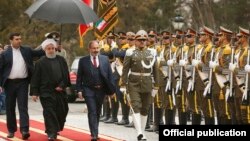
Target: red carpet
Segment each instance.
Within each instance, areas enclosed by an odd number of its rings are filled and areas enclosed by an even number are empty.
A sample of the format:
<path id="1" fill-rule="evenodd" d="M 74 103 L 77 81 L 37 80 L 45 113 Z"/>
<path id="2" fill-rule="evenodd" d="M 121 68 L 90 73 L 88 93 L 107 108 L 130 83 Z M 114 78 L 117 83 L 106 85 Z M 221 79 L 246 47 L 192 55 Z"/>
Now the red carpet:
<path id="1" fill-rule="evenodd" d="M 59 133 L 61 134 L 57 137 L 57 141 L 90 141 L 91 138 L 90 135 L 89 131 L 73 127 L 65 126 L 64 130 Z M 31 136 L 29 139 L 29 141 L 45 141 L 47 140 L 47 136 L 44 131 L 45 129 L 43 122 L 41 121 L 30 120 L 30 132 Z M 6 138 L 8 132 L 7 129 L 6 125 L 6 121 L 0 119 L 0 141 L 4 141 L 5 140 L 10 141 L 8 140 L 18 141 L 23 140 L 20 138 L 22 138 L 18 127 L 18 131 L 15 134 L 15 138 L 11 139 Z M 97 141 L 123 141 L 112 137 L 111 137 L 103 135 L 100 134 L 100 136 L 99 134 L 100 140 Z"/>

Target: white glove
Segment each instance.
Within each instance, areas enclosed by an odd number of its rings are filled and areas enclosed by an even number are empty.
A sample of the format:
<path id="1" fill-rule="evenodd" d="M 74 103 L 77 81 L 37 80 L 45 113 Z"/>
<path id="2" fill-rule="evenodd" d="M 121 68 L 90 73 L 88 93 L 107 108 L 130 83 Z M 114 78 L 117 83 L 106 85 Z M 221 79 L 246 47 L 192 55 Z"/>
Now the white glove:
<path id="1" fill-rule="evenodd" d="M 226 88 L 225 98 L 226 100 L 227 101 L 230 95 L 230 89 L 228 88 Z"/>
<path id="2" fill-rule="evenodd" d="M 248 74 L 250 71 L 250 65 L 245 65 L 245 70 Z"/>
<path id="3" fill-rule="evenodd" d="M 179 61 L 179 65 L 182 66 L 186 66 L 187 65 L 187 61 L 186 61 L 183 59 Z"/>
<path id="4" fill-rule="evenodd" d="M 177 94 L 180 88 L 180 81 L 178 80 L 176 84 L 176 89 L 175 94 Z"/>
<path id="5" fill-rule="evenodd" d="M 155 97 L 158 92 L 158 90 L 157 89 L 153 89 L 151 93 L 152 97 Z"/>
<path id="6" fill-rule="evenodd" d="M 193 80 L 187 80 L 189 81 L 188 85 L 187 92 L 191 92 L 189 91 L 193 90 L 193 86 L 194 88 L 193 84 Z"/>
<path id="7" fill-rule="evenodd" d="M 209 81 L 205 88 L 203 94 L 204 97 L 206 97 L 206 95 L 207 95 L 209 90 L 211 87 L 211 83 Z"/>
<path id="8" fill-rule="evenodd" d="M 115 41 L 112 41 L 111 44 L 111 50 L 118 47 L 117 46 L 117 45 Z"/>
<path id="9" fill-rule="evenodd" d="M 219 65 L 217 62 L 213 61 L 209 61 L 209 68 L 213 69 Z"/>
<path id="10" fill-rule="evenodd" d="M 236 64 L 230 63 L 229 64 L 229 70 L 233 72 L 235 70 L 236 66 Z"/>
<path id="11" fill-rule="evenodd" d="M 170 60 L 168 60 L 167 63 L 168 66 L 173 66 L 174 62 L 174 60 L 172 59 Z"/>
<path id="12" fill-rule="evenodd" d="M 165 91 L 166 93 L 169 89 L 170 91 L 170 85 L 172 83 L 168 80 L 166 86 Z"/>
<path id="13" fill-rule="evenodd" d="M 195 59 L 193 59 L 192 62 L 192 66 L 196 66 L 195 67 L 201 62 L 199 60 Z"/>
<path id="14" fill-rule="evenodd" d="M 122 93 L 126 93 L 126 88 L 125 87 L 121 87 L 120 90 Z"/>
<path id="15" fill-rule="evenodd" d="M 243 101 L 247 100 L 247 96 L 248 90 L 246 88 L 243 93 L 242 100 Z"/>

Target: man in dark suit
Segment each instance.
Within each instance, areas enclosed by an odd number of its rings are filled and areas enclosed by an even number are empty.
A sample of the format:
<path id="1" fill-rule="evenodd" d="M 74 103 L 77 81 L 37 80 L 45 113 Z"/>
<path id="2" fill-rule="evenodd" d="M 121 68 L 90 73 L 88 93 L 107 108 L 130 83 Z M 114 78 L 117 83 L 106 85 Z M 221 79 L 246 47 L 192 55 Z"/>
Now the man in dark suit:
<path id="1" fill-rule="evenodd" d="M 114 81 L 109 61 L 108 57 L 99 54 L 100 49 L 99 45 L 97 41 L 91 41 L 88 46 L 88 48 L 90 55 L 84 57 L 79 60 L 79 64 L 77 76 L 77 83 L 76 85 L 79 98 L 83 98 L 84 96 L 87 105 L 88 111 L 89 129 L 90 127 L 91 137 L 92 137 L 91 141 L 95 141 L 98 140 L 98 130 L 100 114 L 101 110 L 101 106 L 103 102 L 105 94 L 106 95 L 110 95 L 114 96 L 115 90 Z"/>
<path id="2" fill-rule="evenodd" d="M 9 138 L 13 138 L 14 134 L 17 130 L 16 117 L 15 109 L 16 105 L 16 101 L 17 101 L 19 113 L 20 113 L 20 131 L 22 134 L 22 139 L 26 140 L 30 137 L 29 130 L 29 126 L 28 103 L 28 88 L 33 68 L 33 57 L 39 57 L 44 55 L 44 51 L 40 50 L 35 51 L 30 48 L 21 46 L 21 37 L 20 33 L 11 33 L 9 37 L 10 45 L 7 50 L 0 55 L 0 92 L 4 90 L 6 94 L 6 106 L 7 126 L 9 134 L 6 136 Z"/>

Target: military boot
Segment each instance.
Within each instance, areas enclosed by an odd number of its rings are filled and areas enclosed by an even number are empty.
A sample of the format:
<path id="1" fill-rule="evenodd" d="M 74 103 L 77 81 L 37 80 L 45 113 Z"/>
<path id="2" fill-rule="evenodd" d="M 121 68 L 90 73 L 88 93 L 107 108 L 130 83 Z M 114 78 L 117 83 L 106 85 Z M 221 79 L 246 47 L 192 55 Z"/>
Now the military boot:
<path id="1" fill-rule="evenodd" d="M 172 110 L 166 110 L 165 113 L 165 125 L 173 125 L 174 121 L 173 117 L 174 119 L 174 117 L 173 113 L 174 115 L 174 111 Z"/>
<path id="2" fill-rule="evenodd" d="M 192 114 L 192 125 L 200 125 L 201 123 L 201 114 Z"/>
<path id="3" fill-rule="evenodd" d="M 129 112 L 130 108 L 126 103 L 125 105 L 124 100 L 121 101 L 122 114 L 123 116 L 121 121 L 116 124 L 119 125 L 125 125 L 129 124 Z"/>
<path id="4" fill-rule="evenodd" d="M 205 125 L 215 125 L 214 117 L 205 117 Z"/>
<path id="5" fill-rule="evenodd" d="M 178 113 L 179 115 L 179 125 L 187 125 L 187 112 L 182 112 Z"/>
<path id="6" fill-rule="evenodd" d="M 102 122 L 109 120 L 107 119 L 109 119 L 111 114 L 111 110 L 109 106 L 109 102 L 106 96 L 103 103 L 103 116 L 98 120 Z"/>
<path id="7" fill-rule="evenodd" d="M 112 115 L 113 116 L 106 121 L 103 122 L 105 123 L 117 123 L 118 122 L 117 113 L 118 115 L 119 106 L 119 102 L 113 99 L 111 100 L 112 106 L 111 111 Z"/>
<path id="8" fill-rule="evenodd" d="M 153 126 L 149 127 L 151 128 L 146 129 L 146 131 L 151 132 L 158 131 L 159 130 L 159 126 L 161 118 L 162 113 L 161 115 L 162 111 L 161 108 L 155 108 L 154 115 L 154 121 Z"/>
<path id="9" fill-rule="evenodd" d="M 134 127 L 134 122 L 132 121 L 128 124 L 124 126 L 130 128 Z"/>

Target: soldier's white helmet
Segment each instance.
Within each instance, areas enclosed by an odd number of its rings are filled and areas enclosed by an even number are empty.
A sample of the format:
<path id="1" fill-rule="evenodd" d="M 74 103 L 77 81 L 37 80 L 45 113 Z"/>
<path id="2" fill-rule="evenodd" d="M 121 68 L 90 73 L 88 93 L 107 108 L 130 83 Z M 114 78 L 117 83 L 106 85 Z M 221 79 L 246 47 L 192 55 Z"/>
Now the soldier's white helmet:
<path id="1" fill-rule="evenodd" d="M 146 31 L 144 30 L 139 30 L 136 34 L 135 39 L 147 39 L 148 37 L 148 35 Z"/>

